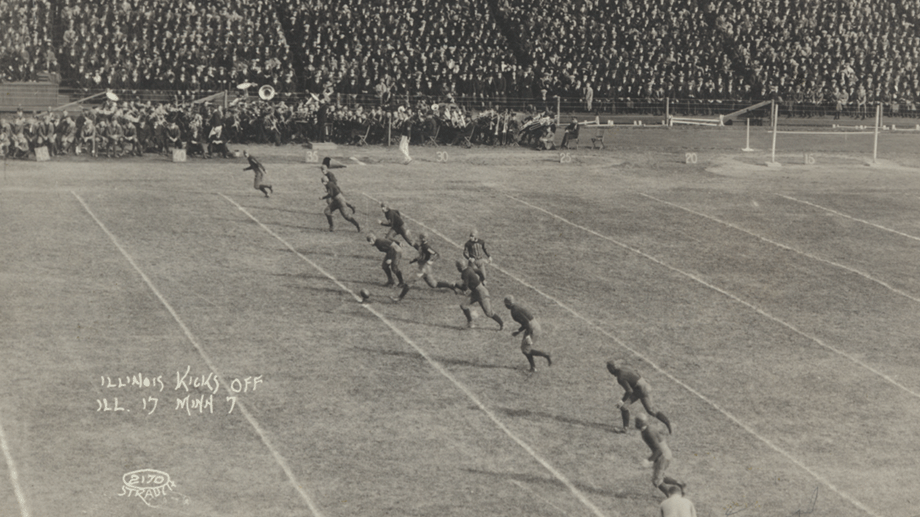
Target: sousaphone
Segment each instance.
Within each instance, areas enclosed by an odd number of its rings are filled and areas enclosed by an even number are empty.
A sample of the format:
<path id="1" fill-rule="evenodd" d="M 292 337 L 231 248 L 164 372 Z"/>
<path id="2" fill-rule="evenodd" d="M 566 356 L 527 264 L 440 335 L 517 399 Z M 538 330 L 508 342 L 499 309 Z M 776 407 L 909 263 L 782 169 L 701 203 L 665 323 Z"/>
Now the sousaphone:
<path id="1" fill-rule="evenodd" d="M 274 88 L 270 85 L 264 85 L 258 90 L 258 94 L 260 98 L 267 101 L 272 99 L 276 93 Z"/>

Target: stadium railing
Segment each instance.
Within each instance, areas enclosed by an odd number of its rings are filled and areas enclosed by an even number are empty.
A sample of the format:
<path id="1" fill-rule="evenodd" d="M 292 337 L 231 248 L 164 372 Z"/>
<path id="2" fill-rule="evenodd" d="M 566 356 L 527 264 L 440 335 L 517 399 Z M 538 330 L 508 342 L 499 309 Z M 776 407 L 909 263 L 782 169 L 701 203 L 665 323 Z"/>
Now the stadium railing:
<path id="1" fill-rule="evenodd" d="M 389 111 L 400 106 L 415 108 L 435 104 L 455 104 L 471 112 L 490 110 L 529 113 L 546 111 L 564 116 L 571 114 L 632 117 L 663 121 L 669 116 L 715 118 L 728 115 L 759 102 L 764 99 L 627 98 L 595 97 L 590 106 L 583 99 L 574 97 L 523 97 L 519 95 L 502 95 L 487 97 L 455 96 L 447 98 L 440 96 L 393 94 L 383 98 L 375 94 L 356 94 L 334 93 L 329 100 L 331 104 L 348 108 L 362 107 L 366 110 L 381 108 Z M 145 103 L 185 103 L 221 92 L 213 90 L 116 90 L 114 92 L 123 100 Z M 777 101 L 779 118 L 817 119 L 835 116 L 834 101 L 828 100 L 822 103 Z M 869 102 L 867 112 L 871 112 L 871 107 L 881 103 L 884 117 L 918 118 L 919 114 L 916 103 L 885 99 L 880 102 Z M 72 88 L 61 88 L 59 99 L 73 101 L 106 91 L 102 89 Z M 295 105 L 312 97 L 310 93 L 279 92 L 270 102 Z M 745 114 L 756 125 L 769 123 L 769 110 L 765 108 Z M 851 118 L 862 118 L 854 101 L 846 106 L 840 116 Z M 234 88 L 227 91 L 230 101 L 248 93 Z M 16 111 L 16 103 L 1 103 L 0 111 Z M 258 99 L 255 86 L 247 98 Z M 101 97 L 91 103 L 104 102 Z"/>

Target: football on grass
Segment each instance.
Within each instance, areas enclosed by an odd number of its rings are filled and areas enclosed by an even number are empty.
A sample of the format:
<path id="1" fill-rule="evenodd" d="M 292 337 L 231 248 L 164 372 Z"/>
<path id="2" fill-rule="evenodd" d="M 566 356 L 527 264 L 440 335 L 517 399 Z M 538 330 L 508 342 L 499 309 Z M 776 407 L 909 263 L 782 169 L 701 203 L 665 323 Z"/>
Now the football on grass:
<path id="1" fill-rule="evenodd" d="M 371 297 L 370 293 L 367 289 L 363 289 L 360 291 L 360 295 L 362 299 L 362 301 L 366 301 Z"/>

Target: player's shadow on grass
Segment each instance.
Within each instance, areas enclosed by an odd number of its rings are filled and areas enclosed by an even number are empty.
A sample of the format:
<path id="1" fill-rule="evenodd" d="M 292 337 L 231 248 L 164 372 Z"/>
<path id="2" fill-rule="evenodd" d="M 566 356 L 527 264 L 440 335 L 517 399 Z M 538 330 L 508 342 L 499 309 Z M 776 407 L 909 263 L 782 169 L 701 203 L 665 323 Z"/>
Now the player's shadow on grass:
<path id="1" fill-rule="evenodd" d="M 499 480 L 505 480 L 509 482 L 516 482 L 532 486 L 537 485 L 541 485 L 550 488 L 565 490 L 570 489 L 561 480 L 549 477 L 505 472 L 496 472 L 474 469 L 463 469 L 470 473 L 486 476 Z M 625 492 L 599 488 L 576 482 L 571 483 L 580 491 L 584 493 L 605 497 L 610 497 L 625 498 L 631 495 Z M 637 493 L 632 497 L 638 497 Z"/>
<path id="2" fill-rule="evenodd" d="M 429 354 L 430 358 L 442 365 L 449 366 L 460 366 L 490 369 L 501 369 L 516 370 L 517 368 L 503 365 L 483 363 L 482 362 L 459 359 L 438 357 Z M 353 347 L 354 350 L 360 350 L 385 355 L 409 358 L 425 361 L 426 360 L 419 352 L 411 352 L 360 347 Z"/>
<path id="3" fill-rule="evenodd" d="M 553 420 L 566 424 L 598 429 L 609 431 L 613 430 L 617 426 L 608 424 L 581 420 L 553 414 L 523 409 L 501 408 L 496 408 L 497 411 L 514 418 L 523 418 L 535 420 Z"/>

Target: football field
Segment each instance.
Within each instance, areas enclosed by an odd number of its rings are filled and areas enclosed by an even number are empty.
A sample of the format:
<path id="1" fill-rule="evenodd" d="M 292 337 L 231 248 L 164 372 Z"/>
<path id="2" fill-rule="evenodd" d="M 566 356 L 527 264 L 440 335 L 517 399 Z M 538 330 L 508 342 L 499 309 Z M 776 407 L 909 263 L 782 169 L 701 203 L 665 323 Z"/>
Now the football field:
<path id="1" fill-rule="evenodd" d="M 622 390 L 604 366 L 608 358 L 626 361 L 650 382 L 654 402 L 673 423 L 671 474 L 685 481 L 700 516 L 918 516 L 920 429 L 920 136 L 915 132 L 884 134 L 874 166 L 869 138 L 782 137 L 779 167 L 768 167 L 771 134 L 757 130 L 746 154 L 744 129 L 646 129 L 610 130 L 603 150 L 586 149 L 587 131 L 577 151 L 538 152 L 520 148 L 412 147 L 413 162 L 404 166 L 395 147 L 339 147 L 335 174 L 363 229 L 359 232 L 336 213 L 334 233 L 327 230 L 318 163 L 306 163 L 302 147 L 248 146 L 266 167 L 275 192 L 270 199 L 255 190 L 245 160 L 66 157 L 49 162 L 6 161 L 0 179 L 0 442 L 5 470 L 0 477 L 0 517 L 176 515 L 236 517 L 469 516 L 652 516 L 662 498 L 642 462 L 650 453 L 636 430 L 614 434 Z M 454 264 L 471 229 L 476 227 L 494 259 L 487 271 L 493 309 L 506 321 L 504 330 L 479 310 L 470 330 L 459 307 L 464 296 L 418 281 L 411 248 L 401 266 L 413 289 L 398 305 L 381 267 L 382 255 L 364 239 L 369 230 L 382 237 L 380 202 L 400 210 L 412 233 L 426 232 L 440 256 L 433 269 L 438 280 L 459 281 Z M 503 298 L 508 295 L 534 311 L 546 332 L 536 347 L 553 355 L 531 374 Z"/>

